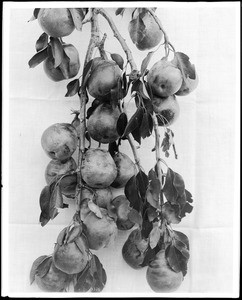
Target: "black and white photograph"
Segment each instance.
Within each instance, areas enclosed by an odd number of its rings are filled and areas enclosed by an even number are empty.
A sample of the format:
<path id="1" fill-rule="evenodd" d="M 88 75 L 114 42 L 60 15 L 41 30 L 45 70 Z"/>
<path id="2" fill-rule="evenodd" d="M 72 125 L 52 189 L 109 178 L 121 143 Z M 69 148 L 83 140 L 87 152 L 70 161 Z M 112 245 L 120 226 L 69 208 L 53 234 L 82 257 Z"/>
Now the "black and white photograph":
<path id="1" fill-rule="evenodd" d="M 240 293 L 240 97 L 240 15 L 241 5 L 240 1 L 196 2 L 163 1 L 151 2 L 68 1 L 36 2 L 3 1 L 2 26 L 2 226 L 2 283 L 1 296 L 35 298 L 130 297 L 165 298 L 238 298 Z"/>

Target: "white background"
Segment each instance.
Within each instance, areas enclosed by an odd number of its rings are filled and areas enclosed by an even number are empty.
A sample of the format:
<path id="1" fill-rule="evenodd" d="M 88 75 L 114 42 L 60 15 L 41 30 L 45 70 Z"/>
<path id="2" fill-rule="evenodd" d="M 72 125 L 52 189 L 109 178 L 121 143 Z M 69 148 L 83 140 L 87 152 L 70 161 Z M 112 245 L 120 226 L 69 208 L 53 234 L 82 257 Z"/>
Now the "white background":
<path id="1" fill-rule="evenodd" d="M 178 98 L 181 112 L 178 121 L 172 126 L 178 157 L 176 161 L 172 153 L 166 161 L 172 169 L 183 176 L 187 189 L 194 195 L 193 212 L 183 219 L 181 223 L 173 227 L 189 236 L 191 252 L 188 268 L 188 273 L 178 291 L 169 296 L 195 296 L 238 295 L 239 263 L 239 183 L 238 179 L 239 157 L 239 36 L 239 3 L 231 2 L 212 3 L 150 2 L 150 7 L 160 5 L 156 12 L 176 50 L 187 54 L 196 67 L 199 78 L 199 85 L 195 91 L 187 96 Z M 4 3 L 3 60 L 4 73 L 3 80 L 3 133 L 3 202 L 2 206 L 3 228 L 3 283 L 2 293 L 6 295 L 47 296 L 34 284 L 29 286 L 29 272 L 33 261 L 41 255 L 52 253 L 56 238 L 61 229 L 69 223 L 75 211 L 75 205 L 69 201 L 69 209 L 61 210 L 59 215 L 42 228 L 38 222 L 40 212 L 39 203 L 40 192 L 45 185 L 44 172 L 49 159 L 41 148 L 40 139 L 43 132 L 50 124 L 72 121 L 71 109 L 78 109 L 78 97 L 64 98 L 68 81 L 56 83 L 47 78 L 41 64 L 32 70 L 28 66 L 28 61 L 35 53 L 35 42 L 43 32 L 37 21 L 29 22 L 34 7 L 52 7 L 51 3 L 16 3 Z M 146 268 L 138 271 L 131 269 L 122 259 L 121 248 L 129 232 L 120 232 L 117 241 L 109 248 L 96 252 L 106 271 L 108 279 L 105 289 L 97 296 L 120 295 L 157 297 L 148 286 L 145 277 Z M 114 14 L 116 4 L 109 3 L 109 14 L 114 17 L 117 26 L 130 48 L 139 67 L 149 51 L 138 51 L 132 43 L 127 31 L 130 13 L 126 11 L 123 18 Z M 63 40 L 71 43 L 79 50 L 82 67 L 88 43 L 90 24 L 84 25 L 83 32 L 75 31 Z M 155 137 L 142 141 L 142 146 L 138 150 L 145 172 L 154 166 L 155 160 L 153 149 Z M 104 19 L 100 16 L 101 35 L 106 32 L 108 36 L 104 48 L 111 53 L 118 53 L 125 58 L 123 52 Z M 153 57 L 149 67 L 165 54 L 161 46 Z M 132 157 L 129 145 L 124 142 L 120 149 Z M 134 105 L 126 98 L 127 107 L 130 112 L 134 111 Z M 116 190 L 114 195 L 121 194 L 123 190 Z M 68 1 L 68 7 L 77 6 Z M 124 5 L 136 6 L 137 2 Z M 96 6 L 106 5 L 98 2 Z M 147 3 L 139 2 L 142 7 Z M 59 6 L 66 6 L 64 1 Z"/>

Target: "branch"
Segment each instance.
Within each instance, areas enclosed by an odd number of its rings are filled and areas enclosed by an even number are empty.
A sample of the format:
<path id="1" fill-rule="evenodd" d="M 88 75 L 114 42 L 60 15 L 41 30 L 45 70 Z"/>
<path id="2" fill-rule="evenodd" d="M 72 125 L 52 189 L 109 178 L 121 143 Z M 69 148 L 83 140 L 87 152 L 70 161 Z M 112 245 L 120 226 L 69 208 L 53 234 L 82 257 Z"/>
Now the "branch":
<path id="1" fill-rule="evenodd" d="M 154 129 L 155 137 L 155 145 L 156 157 L 158 178 L 160 182 L 161 186 L 162 184 L 162 171 L 161 162 L 162 162 L 160 150 L 160 136 L 158 124 L 158 121 L 155 113 L 153 111 L 152 117 Z M 160 198 L 159 200 L 160 204 L 161 206 Z"/>
<path id="2" fill-rule="evenodd" d="M 169 40 L 168 36 L 161 23 L 159 19 L 156 15 L 154 11 L 153 10 L 149 8 L 145 8 L 152 16 L 162 32 L 163 32 L 164 36 L 165 44 L 171 46 L 172 49 L 175 53 L 175 49 L 174 47 L 169 41 Z"/>
<path id="3" fill-rule="evenodd" d="M 80 88 L 79 94 L 80 104 L 80 116 L 79 114 L 80 122 L 80 131 L 79 148 L 78 159 L 77 176 L 78 188 L 76 196 L 77 197 L 76 210 L 78 213 L 80 210 L 80 205 L 82 193 L 82 187 L 81 166 L 83 158 L 83 155 L 85 151 L 85 144 L 86 122 L 86 106 L 87 98 L 86 89 L 84 85 L 83 87 L 83 82 L 84 78 L 82 76 L 82 84 Z M 83 70 L 92 57 L 94 49 L 99 41 L 99 29 L 97 21 L 97 17 L 95 13 L 92 14 L 91 25 L 91 35 L 88 47 L 85 58 Z"/>
<path id="4" fill-rule="evenodd" d="M 133 71 L 137 71 L 137 67 L 132 55 L 132 53 L 128 46 L 127 45 L 124 39 L 119 32 L 115 24 L 112 19 L 109 15 L 105 10 L 101 8 L 97 8 L 96 11 L 96 12 L 101 14 L 108 22 L 114 34 L 114 37 L 117 38 L 121 45 L 125 53 L 126 53 L 127 59 L 131 67 L 132 72 Z"/>

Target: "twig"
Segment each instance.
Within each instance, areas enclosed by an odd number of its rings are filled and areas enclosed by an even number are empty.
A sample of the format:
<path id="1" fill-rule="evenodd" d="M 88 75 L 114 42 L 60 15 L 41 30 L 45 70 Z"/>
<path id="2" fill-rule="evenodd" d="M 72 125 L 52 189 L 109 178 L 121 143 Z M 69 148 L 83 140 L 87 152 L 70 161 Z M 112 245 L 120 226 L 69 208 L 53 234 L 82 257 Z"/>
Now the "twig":
<path id="1" fill-rule="evenodd" d="M 165 44 L 171 47 L 174 52 L 175 52 L 175 48 L 174 47 L 170 42 L 168 36 L 161 23 L 159 19 L 156 15 L 154 11 L 153 10 L 149 8 L 145 8 L 152 16 L 162 32 L 163 32 L 164 36 Z"/>
<path id="2" fill-rule="evenodd" d="M 132 54 L 124 39 L 119 32 L 115 24 L 112 19 L 109 15 L 104 9 L 100 8 L 96 8 L 96 12 L 101 14 L 108 22 L 114 34 L 114 37 L 117 38 L 121 45 L 125 53 L 126 53 L 127 59 L 131 67 L 132 71 L 137 71 L 137 67 L 132 55 Z"/>

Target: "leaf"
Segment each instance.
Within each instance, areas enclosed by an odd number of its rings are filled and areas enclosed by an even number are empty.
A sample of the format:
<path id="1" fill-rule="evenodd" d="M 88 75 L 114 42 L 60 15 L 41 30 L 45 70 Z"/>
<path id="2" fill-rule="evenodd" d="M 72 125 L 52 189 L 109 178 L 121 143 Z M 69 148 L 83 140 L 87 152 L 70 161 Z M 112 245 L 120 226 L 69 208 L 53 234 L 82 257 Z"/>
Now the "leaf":
<path id="1" fill-rule="evenodd" d="M 165 252 L 165 256 L 166 254 L 167 261 L 170 267 L 176 272 L 180 272 L 182 270 L 182 266 L 178 255 L 178 250 L 173 245 L 169 245 L 166 249 Z"/>
<path id="2" fill-rule="evenodd" d="M 59 185 L 57 185 L 54 191 L 54 195 L 55 199 L 54 198 L 55 203 L 55 207 L 58 208 L 67 208 L 68 206 L 68 205 L 64 203 L 64 199 L 60 189 Z"/>
<path id="3" fill-rule="evenodd" d="M 153 50 L 152 52 L 149 52 L 142 62 L 141 67 L 141 72 L 140 70 L 141 75 L 140 75 L 141 77 L 144 76 L 145 72 L 150 61 L 153 54 L 154 54 Z"/>
<path id="4" fill-rule="evenodd" d="M 45 258 L 38 266 L 36 271 L 36 275 L 40 277 L 44 277 L 48 272 L 52 263 L 52 256 L 49 256 Z"/>
<path id="5" fill-rule="evenodd" d="M 145 139 L 145 138 L 150 136 L 152 132 L 153 131 L 150 131 L 149 114 L 146 110 L 143 115 L 143 116 L 140 128 L 140 134 L 143 139 Z"/>
<path id="6" fill-rule="evenodd" d="M 92 72 L 94 59 L 91 59 L 85 66 L 83 70 L 82 83 L 81 85 L 84 87 L 86 87 L 86 86 L 89 76 L 91 73 Z"/>
<path id="7" fill-rule="evenodd" d="M 103 267 L 103 266 L 97 256 L 93 254 L 92 256 L 91 263 L 90 272 L 92 275 L 93 279 L 92 288 L 92 292 L 101 292 L 103 289 L 106 283 L 107 279 L 106 273 Z"/>
<path id="8" fill-rule="evenodd" d="M 37 271 L 38 266 L 47 258 L 49 257 L 46 255 L 44 255 L 39 257 L 33 262 L 30 273 L 30 284 L 32 284 L 33 283 L 35 279 L 35 275 Z"/>
<path id="9" fill-rule="evenodd" d="M 90 274 L 90 266 L 88 262 L 87 264 L 83 271 L 77 274 L 77 278 L 76 282 L 74 286 L 74 292 L 87 292 L 91 287 L 92 280 L 92 276 Z"/>
<path id="10" fill-rule="evenodd" d="M 116 128 L 119 135 L 119 136 L 123 136 L 123 135 L 125 131 L 125 129 L 128 123 L 128 119 L 126 113 L 122 112 L 119 117 L 117 121 L 117 126 Z"/>
<path id="11" fill-rule="evenodd" d="M 67 232 L 66 241 L 68 243 L 74 242 L 76 239 L 77 238 L 81 235 L 83 227 L 82 229 L 82 223 L 81 223 L 77 225 L 75 225 Z"/>
<path id="12" fill-rule="evenodd" d="M 85 16 L 84 9 L 82 8 L 68 8 L 69 12 L 70 11 L 75 27 L 78 31 L 81 31 L 82 29 L 82 21 L 84 20 Z"/>
<path id="13" fill-rule="evenodd" d="M 187 236 L 183 233 L 175 230 L 173 230 L 174 235 L 175 239 L 176 239 L 185 244 L 188 250 L 189 250 L 189 240 Z"/>
<path id="14" fill-rule="evenodd" d="M 189 259 L 190 255 L 189 256 L 189 252 L 185 244 L 182 242 L 176 239 L 175 239 L 173 243 L 173 244 L 181 253 L 186 259 Z"/>
<path id="15" fill-rule="evenodd" d="M 74 79 L 74 80 L 68 83 L 67 88 L 67 94 L 66 92 L 65 97 L 71 97 L 75 95 L 77 93 L 78 93 L 80 86 L 80 84 L 79 79 Z"/>
<path id="16" fill-rule="evenodd" d="M 147 251 L 146 251 L 144 259 L 141 265 L 140 263 L 140 266 L 144 267 L 149 265 L 149 263 L 154 259 L 156 254 L 160 251 L 160 247 L 158 245 L 152 249 L 151 247 L 148 247 Z"/>
<path id="17" fill-rule="evenodd" d="M 120 69 L 123 70 L 123 67 L 124 61 L 121 55 L 114 53 L 113 53 L 109 56 L 111 56 L 112 60 L 116 62 Z"/>
<path id="18" fill-rule="evenodd" d="M 174 54 L 174 58 L 171 62 L 178 68 L 180 69 L 182 73 L 185 78 L 182 79 L 186 80 L 189 76 L 189 78 L 195 80 L 196 78 L 196 74 L 194 65 L 191 64 L 187 55 L 181 52 L 175 52 Z"/>
<path id="19" fill-rule="evenodd" d="M 138 17 L 130 21 L 129 25 L 130 31 L 130 36 L 132 40 L 132 41 L 135 45 L 141 41 L 145 38 L 146 31 L 146 27 L 140 15 L 138 15 Z"/>
<path id="20" fill-rule="evenodd" d="M 135 141 L 140 145 L 141 143 L 141 136 L 140 132 L 139 127 L 138 127 L 134 129 L 131 133 Z"/>
<path id="21" fill-rule="evenodd" d="M 27 22 L 32 21 L 37 19 L 40 8 L 35 8 L 33 12 L 33 14 L 31 18 L 31 19 Z"/>
<path id="22" fill-rule="evenodd" d="M 128 199 L 130 203 L 130 207 L 136 209 L 139 213 L 141 206 L 142 200 L 137 190 L 136 178 L 135 174 L 134 176 L 132 176 L 126 184 L 124 190 L 125 195 L 127 199 Z"/>
<path id="23" fill-rule="evenodd" d="M 138 107 L 136 111 L 132 116 L 129 121 L 125 129 L 123 136 L 126 136 L 131 133 L 138 127 L 138 130 L 141 124 L 143 116 L 143 112 L 144 112 L 142 107 Z"/>
<path id="24" fill-rule="evenodd" d="M 108 150 L 112 157 L 116 154 L 115 153 L 119 151 L 118 145 L 117 145 L 115 141 L 111 143 L 109 143 L 109 145 Z"/>
<path id="25" fill-rule="evenodd" d="M 144 172 L 140 170 L 136 176 L 136 182 L 138 190 L 142 198 L 145 199 L 147 188 L 149 183 L 148 178 L 148 177 Z"/>
<path id="26" fill-rule="evenodd" d="M 135 209 L 131 209 L 129 213 L 128 214 L 128 218 L 130 221 L 139 225 L 142 225 L 142 217 L 140 213 L 136 210 Z"/>
<path id="27" fill-rule="evenodd" d="M 144 89 L 144 83 L 139 79 L 135 81 L 134 81 L 133 85 L 132 83 L 131 93 L 136 91 L 142 98 L 143 99 L 151 99 L 145 94 Z"/>
<path id="28" fill-rule="evenodd" d="M 125 10 L 125 8 L 118 8 L 117 10 L 116 8 L 115 15 L 119 15 L 123 16 L 123 14 Z"/>
<path id="29" fill-rule="evenodd" d="M 190 204 L 186 202 L 182 208 L 180 213 L 180 217 L 182 218 L 186 216 L 186 213 L 191 213 L 193 209 L 193 208 Z"/>
<path id="30" fill-rule="evenodd" d="M 152 249 L 156 247 L 161 237 L 161 232 L 158 226 L 155 226 L 151 231 L 149 235 L 149 244 L 151 248 Z"/>
<path id="31" fill-rule="evenodd" d="M 37 52 L 38 52 L 42 50 L 48 46 L 48 36 L 45 32 L 41 34 L 41 35 L 36 42 L 35 47 Z"/>
<path id="32" fill-rule="evenodd" d="M 30 68 L 34 68 L 35 67 L 45 60 L 48 56 L 48 47 L 47 47 L 42 50 L 41 50 L 34 55 L 29 61 L 28 64 Z"/>
<path id="33" fill-rule="evenodd" d="M 51 44 L 52 53 L 54 60 L 54 68 L 57 68 L 63 62 L 64 56 L 64 51 L 63 46 L 58 38 L 50 37 L 50 46 Z"/>
<path id="34" fill-rule="evenodd" d="M 61 246 L 62 245 L 63 245 L 65 239 L 68 229 L 68 227 L 65 227 L 65 228 L 61 230 L 61 231 L 58 235 L 57 240 L 57 244 Z"/>
<path id="35" fill-rule="evenodd" d="M 100 209 L 98 205 L 97 205 L 91 200 L 89 201 L 88 202 L 88 206 L 91 211 L 99 218 L 101 219 L 103 217 Z"/>

